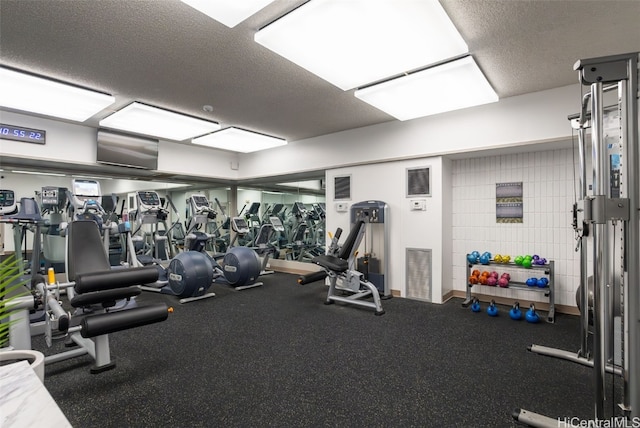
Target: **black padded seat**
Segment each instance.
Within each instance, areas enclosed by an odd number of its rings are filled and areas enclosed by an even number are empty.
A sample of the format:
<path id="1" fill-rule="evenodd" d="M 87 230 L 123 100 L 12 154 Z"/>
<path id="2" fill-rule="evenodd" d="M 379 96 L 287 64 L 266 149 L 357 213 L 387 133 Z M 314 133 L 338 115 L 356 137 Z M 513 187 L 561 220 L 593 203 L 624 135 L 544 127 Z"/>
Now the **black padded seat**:
<path id="1" fill-rule="evenodd" d="M 321 255 L 313 258 L 312 262 L 317 264 L 328 270 L 332 271 L 336 273 L 340 273 L 345 272 L 348 268 L 348 262 L 345 260 L 335 256 L 329 255 Z"/>

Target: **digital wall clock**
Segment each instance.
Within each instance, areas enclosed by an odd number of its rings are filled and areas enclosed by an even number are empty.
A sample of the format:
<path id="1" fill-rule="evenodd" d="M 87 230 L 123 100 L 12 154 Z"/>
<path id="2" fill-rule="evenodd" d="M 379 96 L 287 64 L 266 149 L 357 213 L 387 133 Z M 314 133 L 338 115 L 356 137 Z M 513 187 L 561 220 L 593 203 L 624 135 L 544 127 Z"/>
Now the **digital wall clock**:
<path id="1" fill-rule="evenodd" d="M 0 139 L 12 140 L 17 141 L 40 144 L 45 144 L 46 135 L 46 131 L 5 124 L 0 124 Z"/>

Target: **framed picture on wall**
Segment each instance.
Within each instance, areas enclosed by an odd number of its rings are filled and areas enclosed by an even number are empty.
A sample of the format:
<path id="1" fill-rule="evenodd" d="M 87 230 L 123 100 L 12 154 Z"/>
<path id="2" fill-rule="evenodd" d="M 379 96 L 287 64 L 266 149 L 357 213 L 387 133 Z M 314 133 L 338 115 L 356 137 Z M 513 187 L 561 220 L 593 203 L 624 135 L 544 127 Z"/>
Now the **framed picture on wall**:
<path id="1" fill-rule="evenodd" d="M 431 188 L 430 190 L 431 179 L 430 166 L 422 166 L 424 167 L 408 168 L 406 170 L 406 197 L 427 196 L 431 196 Z"/>
<path id="2" fill-rule="evenodd" d="M 508 183 L 496 183 L 496 223 L 523 223 L 523 182 L 510 182 Z"/>
<path id="3" fill-rule="evenodd" d="M 351 175 L 346 176 L 338 176 L 334 177 L 334 200 L 351 200 Z"/>

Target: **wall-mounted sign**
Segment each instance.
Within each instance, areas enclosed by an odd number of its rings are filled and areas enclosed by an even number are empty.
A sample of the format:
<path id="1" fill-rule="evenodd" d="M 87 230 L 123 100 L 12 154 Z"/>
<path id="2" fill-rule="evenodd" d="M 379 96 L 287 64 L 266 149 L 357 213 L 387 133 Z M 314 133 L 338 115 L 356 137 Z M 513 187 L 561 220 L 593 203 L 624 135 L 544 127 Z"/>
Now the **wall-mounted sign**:
<path id="1" fill-rule="evenodd" d="M 46 132 L 43 130 L 32 129 L 14 125 L 0 124 L 0 139 L 12 140 L 17 141 L 40 144 L 45 144 Z"/>
<path id="2" fill-rule="evenodd" d="M 496 219 L 497 223 L 523 223 L 523 186 L 522 182 L 513 182 L 509 183 L 496 183 Z"/>

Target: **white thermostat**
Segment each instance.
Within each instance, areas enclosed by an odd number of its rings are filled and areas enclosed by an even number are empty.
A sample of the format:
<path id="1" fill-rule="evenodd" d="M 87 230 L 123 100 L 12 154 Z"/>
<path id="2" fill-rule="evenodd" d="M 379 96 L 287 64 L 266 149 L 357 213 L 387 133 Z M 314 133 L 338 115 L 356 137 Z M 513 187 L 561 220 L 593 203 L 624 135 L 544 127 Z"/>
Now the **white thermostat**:
<path id="1" fill-rule="evenodd" d="M 335 204 L 335 208 L 336 212 L 347 212 L 349 207 L 348 204 L 348 203 L 339 202 Z"/>
<path id="2" fill-rule="evenodd" d="M 413 211 L 426 211 L 426 200 L 424 199 L 412 199 L 410 202 L 410 210 Z"/>

